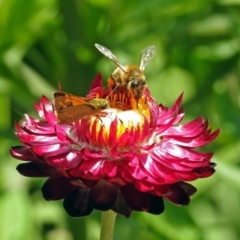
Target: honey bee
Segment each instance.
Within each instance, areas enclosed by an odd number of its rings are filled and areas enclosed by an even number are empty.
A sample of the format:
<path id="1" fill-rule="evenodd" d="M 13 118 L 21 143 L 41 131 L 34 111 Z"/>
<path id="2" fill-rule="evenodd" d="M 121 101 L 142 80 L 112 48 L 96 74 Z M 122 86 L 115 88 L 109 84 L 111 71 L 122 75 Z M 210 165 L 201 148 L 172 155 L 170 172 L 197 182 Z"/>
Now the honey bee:
<path id="1" fill-rule="evenodd" d="M 58 91 L 60 92 L 54 92 L 53 95 L 53 107 L 57 117 L 58 122 L 60 123 L 64 123 L 66 124 L 71 123 L 83 118 L 91 115 L 95 115 L 101 112 L 101 110 L 109 108 L 109 102 L 107 99 L 95 98 L 86 98 L 73 95 L 68 93 L 62 92 Z"/>
<path id="2" fill-rule="evenodd" d="M 156 50 L 155 46 L 149 46 L 145 48 L 141 51 L 140 65 L 138 66 L 134 65 L 130 65 L 124 66 L 120 63 L 116 56 L 107 48 L 101 45 L 95 43 L 95 47 L 104 55 L 115 63 L 118 67 L 111 75 L 111 76 L 108 80 L 108 87 L 112 88 L 114 90 L 119 86 L 121 86 L 126 90 L 131 93 L 132 93 L 136 101 L 137 101 L 142 97 L 143 93 L 144 90 L 147 84 L 145 76 L 143 72 L 145 68 L 154 56 L 156 52 Z"/>

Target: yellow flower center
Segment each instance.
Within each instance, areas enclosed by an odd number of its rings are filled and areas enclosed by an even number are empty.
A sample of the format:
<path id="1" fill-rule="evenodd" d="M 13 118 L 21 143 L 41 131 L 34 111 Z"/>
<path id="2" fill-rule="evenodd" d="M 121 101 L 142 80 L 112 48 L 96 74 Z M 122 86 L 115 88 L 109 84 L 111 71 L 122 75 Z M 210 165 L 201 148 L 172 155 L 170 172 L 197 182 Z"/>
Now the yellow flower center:
<path id="1" fill-rule="evenodd" d="M 140 99 L 136 100 L 131 92 L 127 93 L 116 93 L 112 94 L 109 96 L 110 106 L 111 108 L 115 108 L 120 109 L 125 111 L 128 110 L 135 110 L 140 113 L 144 115 L 149 121 L 150 119 L 150 111 L 148 103 L 147 97 L 143 95 Z"/>
<path id="2" fill-rule="evenodd" d="M 93 116 L 90 119 L 91 124 L 90 126 L 91 130 L 91 134 L 95 134 L 98 135 L 102 127 L 102 131 L 101 133 L 106 144 L 110 141 L 111 141 L 110 137 L 112 133 L 113 129 L 111 129 L 111 125 L 115 119 L 116 123 L 116 127 L 115 138 L 119 139 L 127 130 L 135 131 L 138 130 L 142 131 L 142 127 L 144 123 L 146 120 L 143 115 L 138 112 L 137 110 L 130 110 L 124 111 L 120 109 L 112 108 L 105 110 L 104 111 L 107 115 L 103 117 Z M 95 125 L 95 127 L 92 126 Z"/>
<path id="3" fill-rule="evenodd" d="M 98 114 L 92 115 L 79 121 L 80 126 L 82 125 L 80 132 L 74 127 L 69 134 L 70 137 L 77 140 L 79 146 L 71 146 L 75 149 L 81 149 L 85 147 L 96 150 L 102 150 L 110 153 L 114 148 L 116 152 L 131 152 L 134 146 L 136 150 L 140 146 L 150 137 L 148 130 L 146 133 L 146 128 L 151 120 L 150 110 L 146 96 L 142 96 L 139 100 L 135 100 L 129 93 L 127 97 L 125 94 L 115 93 L 106 98 L 109 102 L 110 108 L 104 109 Z"/>

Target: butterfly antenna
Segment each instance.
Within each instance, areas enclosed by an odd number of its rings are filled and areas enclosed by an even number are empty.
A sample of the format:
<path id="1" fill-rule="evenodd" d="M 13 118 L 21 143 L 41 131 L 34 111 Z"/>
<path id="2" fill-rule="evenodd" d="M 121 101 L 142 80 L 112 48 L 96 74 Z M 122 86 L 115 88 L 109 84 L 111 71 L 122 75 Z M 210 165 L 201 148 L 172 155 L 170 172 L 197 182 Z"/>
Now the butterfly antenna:
<path id="1" fill-rule="evenodd" d="M 58 82 L 58 91 L 62 92 L 62 88 L 60 82 Z"/>

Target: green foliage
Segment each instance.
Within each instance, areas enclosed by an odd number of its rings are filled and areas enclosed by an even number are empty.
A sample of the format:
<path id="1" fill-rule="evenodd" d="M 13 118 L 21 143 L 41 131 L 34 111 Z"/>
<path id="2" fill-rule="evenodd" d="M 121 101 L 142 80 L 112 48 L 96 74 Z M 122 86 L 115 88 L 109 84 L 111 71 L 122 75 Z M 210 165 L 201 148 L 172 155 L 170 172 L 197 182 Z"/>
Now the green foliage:
<path id="1" fill-rule="evenodd" d="M 98 239 L 100 226 L 100 213 L 94 212 L 91 216 L 81 219 L 70 219 L 63 210 L 60 202 L 45 202 L 39 192 L 43 181 L 24 178 L 15 171 L 17 161 L 8 156 L 10 146 L 19 144 L 14 134 L 14 122 L 20 120 L 25 112 L 34 114 L 33 103 L 43 94 L 50 97 L 60 82 L 64 91 L 84 96 L 97 72 L 101 70 L 105 82 L 115 67 L 114 64 L 100 54 L 94 47 L 94 43 L 99 43 L 111 49 L 123 64 L 138 63 L 140 50 L 149 45 L 156 45 L 157 53 L 145 71 L 149 87 L 153 95 L 159 102 L 171 106 L 177 97 L 184 91 L 184 106 L 188 120 L 203 114 L 209 120 L 214 129 L 221 127 L 221 135 L 209 149 L 215 149 L 216 155 L 214 161 L 218 163 L 216 174 L 211 178 L 197 181 L 194 185 L 199 188 L 189 207 L 180 208 L 167 203 L 164 214 L 155 216 L 144 213 L 135 213 L 128 220 L 117 217 L 114 239 L 165 240 L 210 240 L 225 239 L 238 240 L 240 236 L 240 183 L 240 166 L 239 162 L 240 148 L 240 35 L 240 0 L 157 0 L 153 1 L 141 0 L 118 1 L 102 0 L 67 1 L 61 0 L 0 0 L 0 7 L 0 126 L 0 213 L 0 239 L 5 240 L 46 240 L 60 239 L 69 240 L 81 239 L 91 240 Z"/>

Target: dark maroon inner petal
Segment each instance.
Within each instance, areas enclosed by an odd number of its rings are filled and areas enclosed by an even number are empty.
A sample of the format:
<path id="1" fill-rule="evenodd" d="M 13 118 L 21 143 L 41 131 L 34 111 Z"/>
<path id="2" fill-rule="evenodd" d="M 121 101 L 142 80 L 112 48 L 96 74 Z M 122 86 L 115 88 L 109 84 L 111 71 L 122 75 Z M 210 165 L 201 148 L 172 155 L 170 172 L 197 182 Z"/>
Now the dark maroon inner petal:
<path id="1" fill-rule="evenodd" d="M 146 211 L 150 209 L 150 201 L 148 193 L 139 192 L 133 185 L 128 184 L 128 185 L 123 186 L 120 188 L 121 190 L 122 195 L 129 207 L 136 211 Z"/>
<path id="2" fill-rule="evenodd" d="M 178 205 L 188 205 L 190 203 L 190 199 L 188 193 L 189 190 L 185 191 L 185 189 L 181 187 L 181 183 L 179 186 L 179 183 L 175 183 L 177 184 L 169 185 L 169 187 L 171 190 L 171 192 L 167 195 L 163 197 L 170 201 Z"/>
<path id="3" fill-rule="evenodd" d="M 98 181 L 96 180 L 85 179 L 80 177 L 79 179 L 89 188 L 91 188 L 95 185 L 96 185 Z"/>
<path id="4" fill-rule="evenodd" d="M 111 184 L 105 181 L 106 180 L 101 180 L 92 188 L 91 189 L 89 195 L 89 202 L 91 206 L 95 209 L 104 211 L 105 210 L 109 210 L 114 204 L 116 200 L 118 195 L 119 189 L 117 185 Z"/>
<path id="5" fill-rule="evenodd" d="M 178 185 L 189 195 L 187 196 L 192 196 L 195 192 L 196 194 L 197 189 L 195 187 L 188 183 L 184 182 L 179 182 Z"/>
<path id="6" fill-rule="evenodd" d="M 44 164 L 40 162 L 29 162 L 27 163 L 23 163 L 18 165 L 16 169 L 21 174 L 28 177 L 47 177 L 51 175 L 56 172 L 55 168 L 52 167 L 46 164 Z"/>
<path id="7" fill-rule="evenodd" d="M 24 146 L 15 146 L 10 149 L 10 153 L 12 156 L 13 157 L 20 160 L 31 161 L 33 161 L 40 160 L 41 156 L 39 159 L 34 155 L 30 149 Z"/>
<path id="8" fill-rule="evenodd" d="M 63 205 L 68 214 L 73 217 L 81 217 L 89 215 L 93 210 L 93 209 L 90 205 L 88 200 L 89 190 L 90 189 L 76 188 L 64 199 Z"/>
<path id="9" fill-rule="evenodd" d="M 68 195 L 74 188 L 75 187 L 71 184 L 70 179 L 65 177 L 61 175 L 56 175 L 53 177 L 51 177 L 47 179 L 42 188 L 42 192 L 43 196 L 46 200 L 58 200 L 62 199 Z"/>
<path id="10" fill-rule="evenodd" d="M 209 162 L 209 165 L 202 168 L 200 168 L 194 169 L 194 172 L 197 172 L 199 174 L 199 178 L 206 178 L 212 175 L 213 173 L 214 175 L 215 169 L 213 168 L 217 165 L 216 164 L 211 162 L 210 164 Z"/>
<path id="11" fill-rule="evenodd" d="M 123 198 L 121 193 L 119 190 L 118 196 L 116 200 L 116 201 L 111 209 L 120 215 L 125 216 L 123 217 L 129 218 L 132 212 L 132 210 L 127 204 Z"/>
<path id="12" fill-rule="evenodd" d="M 149 193 L 150 197 L 149 195 L 150 201 L 150 207 L 148 211 L 147 209 L 147 212 L 153 214 L 158 214 L 156 215 L 163 213 L 164 209 L 164 205 L 163 198 L 158 196 L 150 195 Z"/>

